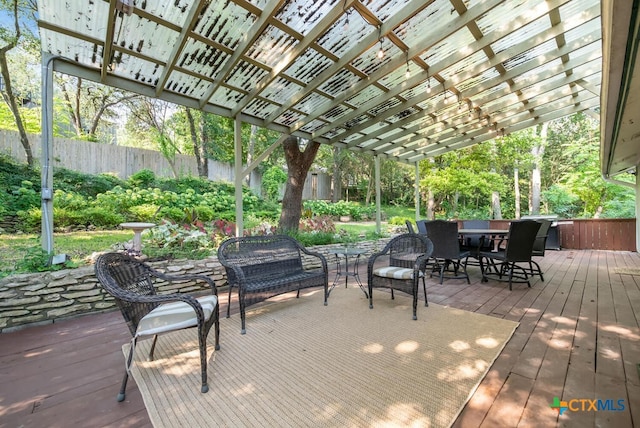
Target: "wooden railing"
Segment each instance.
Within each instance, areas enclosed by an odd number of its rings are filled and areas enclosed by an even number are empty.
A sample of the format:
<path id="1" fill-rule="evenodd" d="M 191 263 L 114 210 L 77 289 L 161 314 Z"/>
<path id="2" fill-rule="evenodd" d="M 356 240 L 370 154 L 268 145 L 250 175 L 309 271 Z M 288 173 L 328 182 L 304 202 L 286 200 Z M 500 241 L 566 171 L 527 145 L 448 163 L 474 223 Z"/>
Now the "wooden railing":
<path id="1" fill-rule="evenodd" d="M 561 249 L 581 249 L 627 251 L 636 251 L 636 219 L 574 219 L 572 220 L 559 220 L 557 225 L 560 245 Z M 491 228 L 508 228 L 509 220 L 491 220 Z"/>

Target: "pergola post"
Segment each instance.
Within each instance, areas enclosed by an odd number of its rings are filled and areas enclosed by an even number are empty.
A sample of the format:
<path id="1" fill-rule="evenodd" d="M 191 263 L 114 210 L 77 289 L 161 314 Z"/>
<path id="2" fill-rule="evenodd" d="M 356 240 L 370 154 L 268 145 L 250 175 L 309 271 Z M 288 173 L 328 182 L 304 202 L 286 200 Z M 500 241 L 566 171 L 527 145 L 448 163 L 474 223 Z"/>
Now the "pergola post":
<path id="1" fill-rule="evenodd" d="M 54 251 L 53 242 L 53 168 L 51 164 L 53 157 L 53 127 L 52 123 L 53 107 L 53 61 L 56 57 L 43 51 L 41 63 L 42 68 L 41 79 L 41 101 L 42 105 L 41 114 L 41 120 L 42 124 L 41 131 L 41 239 L 42 249 L 52 256 Z"/>
<path id="2" fill-rule="evenodd" d="M 242 182 L 244 177 L 243 173 L 242 150 L 242 134 L 241 129 L 242 123 L 238 115 L 236 115 L 234 123 L 234 175 L 235 197 L 236 237 L 241 237 L 243 233 L 243 209 L 242 186 Z"/>
<path id="3" fill-rule="evenodd" d="M 420 219 L 420 202 L 419 183 L 420 179 L 419 170 L 419 162 L 415 162 L 415 178 L 414 191 L 415 213 L 415 219 L 416 221 Z"/>
<path id="4" fill-rule="evenodd" d="M 636 167 L 635 182 L 635 209 L 636 225 L 635 230 L 636 238 L 635 243 L 636 241 L 636 252 L 638 252 L 640 248 L 640 223 L 638 219 L 640 212 L 640 179 L 638 176 L 638 167 Z"/>
<path id="5" fill-rule="evenodd" d="M 375 174 L 376 203 L 376 233 L 381 234 L 381 197 L 380 174 L 380 159 L 378 155 L 374 156 Z"/>

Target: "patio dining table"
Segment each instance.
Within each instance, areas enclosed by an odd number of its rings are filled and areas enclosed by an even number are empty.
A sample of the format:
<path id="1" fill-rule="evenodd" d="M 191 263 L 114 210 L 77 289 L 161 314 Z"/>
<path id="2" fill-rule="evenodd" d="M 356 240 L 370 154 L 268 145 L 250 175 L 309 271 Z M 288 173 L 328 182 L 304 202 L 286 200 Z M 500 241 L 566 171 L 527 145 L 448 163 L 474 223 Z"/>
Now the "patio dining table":
<path id="1" fill-rule="evenodd" d="M 498 251 L 499 246 L 502 241 L 505 240 L 507 235 L 508 235 L 509 229 L 493 229 L 471 228 L 463 228 L 458 230 L 459 235 L 477 235 L 488 236 L 490 240 L 494 240 L 494 246 L 493 251 Z"/>
<path id="2" fill-rule="evenodd" d="M 461 228 L 463 229 L 458 229 L 458 233 L 463 235 L 466 234 L 472 234 L 489 235 L 506 236 L 510 230 L 506 229 L 481 229 Z"/>

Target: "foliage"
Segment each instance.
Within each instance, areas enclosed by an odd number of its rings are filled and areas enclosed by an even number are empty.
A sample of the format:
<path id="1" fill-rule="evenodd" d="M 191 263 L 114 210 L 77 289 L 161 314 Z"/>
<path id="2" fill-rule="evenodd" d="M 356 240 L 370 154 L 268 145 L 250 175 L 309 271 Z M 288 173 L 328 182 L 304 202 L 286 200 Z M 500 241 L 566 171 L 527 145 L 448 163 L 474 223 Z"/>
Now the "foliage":
<path id="1" fill-rule="evenodd" d="M 54 183 L 56 188 L 64 191 L 77 193 L 86 197 L 94 197 L 98 194 L 103 193 L 117 185 L 123 185 L 124 183 L 121 179 L 111 174 L 87 174 L 63 168 L 54 168 Z"/>
<path id="2" fill-rule="evenodd" d="M 562 218 L 572 218 L 579 217 L 580 211 L 580 199 L 575 195 L 571 194 L 571 192 L 562 185 L 554 185 L 542 192 L 542 196 L 543 200 L 546 205 L 548 213 L 555 214 Z"/>
<path id="3" fill-rule="evenodd" d="M 154 172 L 148 169 L 142 169 L 131 175 L 128 179 L 129 184 L 133 187 L 148 187 L 155 183 L 156 178 Z"/>
<path id="4" fill-rule="evenodd" d="M 303 202 L 303 208 L 306 210 L 310 210 L 314 215 L 329 216 L 336 218 L 343 216 L 350 216 L 355 221 L 359 221 L 374 218 L 376 209 L 374 205 L 366 206 L 353 202 L 348 202 L 343 200 L 333 203 L 321 200 L 308 200 Z"/>
<path id="5" fill-rule="evenodd" d="M 405 226 L 407 221 L 414 223 L 414 219 L 409 217 L 406 217 L 394 216 L 390 218 L 389 218 L 388 222 L 390 225 L 401 226 Z"/>
<path id="6" fill-rule="evenodd" d="M 266 197 L 271 200 L 278 200 L 280 195 L 279 194 L 281 186 L 286 182 L 287 178 L 287 174 L 281 167 L 273 166 L 263 173 L 262 182 L 262 187 Z"/>
<path id="7" fill-rule="evenodd" d="M 82 227 L 113 228 L 123 221 L 159 222 L 165 219 L 175 222 L 183 222 L 195 218 L 205 222 L 216 219 L 235 220 L 235 199 L 233 186 L 228 183 L 218 183 L 199 178 L 187 177 L 176 180 L 158 179 L 151 171 L 145 170 L 139 172 L 126 181 L 104 174 L 94 176 L 57 168 L 53 176 L 56 187 L 54 194 L 54 227 L 58 230 L 70 230 Z M 16 163 L 6 156 L 0 156 L 0 200 L 2 204 L 0 216 L 17 216 L 20 220 L 20 227 L 23 232 L 38 231 L 41 223 L 39 172 Z M 243 188 L 243 206 L 255 223 L 277 218 L 279 207 L 274 203 L 260 199 L 248 189 Z"/>
<path id="8" fill-rule="evenodd" d="M 489 218 L 491 211 L 491 194 L 495 192 L 499 193 L 503 218 L 515 218 L 515 193 L 514 172 L 518 170 L 521 210 L 524 215 L 529 209 L 531 172 L 533 163 L 532 148 L 542 143 L 534 127 L 443 155 L 419 163 L 421 179 L 420 184 L 421 200 L 428 202 L 428 194 L 432 193 L 437 218 Z M 597 122 L 581 113 L 550 122 L 542 163 L 542 212 L 554 213 L 562 217 L 595 217 L 635 216 L 632 190 L 603 181 L 599 168 L 599 134 Z"/>
<path id="9" fill-rule="evenodd" d="M 303 232 L 314 233 L 335 233 L 336 229 L 332 219 L 330 216 L 315 216 L 310 218 L 303 218 L 300 220 L 299 231 L 305 233 Z"/>
<path id="10" fill-rule="evenodd" d="M 70 268 L 74 268 L 78 266 L 76 263 L 66 259 L 63 263 L 55 264 L 51 264 L 51 258 L 47 252 L 38 245 L 28 248 L 23 258 L 18 260 L 15 265 L 14 273 L 25 273 L 36 272 L 55 271 Z"/>
<path id="11" fill-rule="evenodd" d="M 26 132 L 32 134 L 39 134 L 41 129 L 40 124 L 40 111 L 37 109 L 23 107 L 19 109 Z M 16 131 L 18 130 L 15 119 L 6 103 L 0 103 L 0 128 L 8 130 Z"/>
<path id="12" fill-rule="evenodd" d="M 334 233 L 325 232 L 311 233 L 305 233 L 297 231 L 289 231 L 288 234 L 300 242 L 305 247 L 316 245 L 326 245 L 331 244 L 336 242 L 334 237 Z"/>

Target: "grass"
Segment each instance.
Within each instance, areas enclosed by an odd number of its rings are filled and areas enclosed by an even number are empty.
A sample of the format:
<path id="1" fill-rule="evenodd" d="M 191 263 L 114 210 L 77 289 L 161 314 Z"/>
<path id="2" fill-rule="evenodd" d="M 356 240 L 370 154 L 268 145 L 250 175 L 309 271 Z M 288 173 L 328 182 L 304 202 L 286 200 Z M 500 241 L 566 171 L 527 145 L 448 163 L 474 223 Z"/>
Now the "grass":
<path id="1" fill-rule="evenodd" d="M 86 264 L 86 258 L 95 252 L 107 251 L 132 239 L 133 235 L 131 231 L 111 230 L 107 231 L 87 231 L 68 233 L 60 233 L 54 234 L 54 254 L 67 254 L 72 261 L 80 265 Z M 17 263 L 24 259 L 30 251 L 41 247 L 40 235 L 30 234 L 19 234 L 15 235 L 1 234 L 0 239 L 0 272 L 10 272 L 14 270 Z"/>
<path id="2" fill-rule="evenodd" d="M 74 264 L 81 266 L 86 265 L 89 257 L 95 252 L 100 252 L 123 248 L 123 244 L 131 240 L 134 235 L 130 230 L 110 230 L 106 231 L 82 231 L 67 233 L 54 233 L 54 254 L 66 254 Z M 24 264 L 27 258 L 33 255 L 34 251 L 41 248 L 40 236 L 35 234 L 0 234 L 0 277 L 16 271 L 16 265 Z M 335 222 L 336 230 L 345 230 L 349 235 L 373 237 L 376 231 L 375 221 L 367 222 L 351 222 L 345 223 Z M 383 209 L 388 219 L 395 216 L 413 218 L 415 210 L 410 208 L 391 206 L 385 206 Z M 382 224 L 382 234 L 387 233 L 387 224 Z"/>

